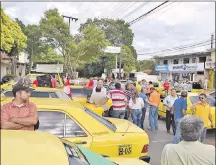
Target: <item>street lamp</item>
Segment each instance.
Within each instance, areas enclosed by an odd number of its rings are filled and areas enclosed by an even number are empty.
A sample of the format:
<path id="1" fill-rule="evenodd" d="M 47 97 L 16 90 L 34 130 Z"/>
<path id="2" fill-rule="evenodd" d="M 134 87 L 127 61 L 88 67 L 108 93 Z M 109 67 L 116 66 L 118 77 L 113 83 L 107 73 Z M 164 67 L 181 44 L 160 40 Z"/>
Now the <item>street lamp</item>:
<path id="1" fill-rule="evenodd" d="M 69 19 L 69 34 L 70 32 L 70 20 L 73 20 L 71 21 L 75 20 L 76 23 L 78 20 L 78 18 L 76 18 L 68 16 L 62 15 L 63 18 L 65 18 Z"/>

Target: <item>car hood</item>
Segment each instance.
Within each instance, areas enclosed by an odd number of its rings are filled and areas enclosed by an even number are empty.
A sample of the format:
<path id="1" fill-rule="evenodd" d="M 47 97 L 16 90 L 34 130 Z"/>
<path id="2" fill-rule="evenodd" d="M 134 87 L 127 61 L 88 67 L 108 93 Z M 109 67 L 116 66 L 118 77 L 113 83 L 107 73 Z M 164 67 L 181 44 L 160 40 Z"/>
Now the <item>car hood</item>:
<path id="1" fill-rule="evenodd" d="M 114 132 L 118 133 L 122 133 L 126 131 L 128 132 L 126 133 L 144 133 L 145 131 L 140 128 L 129 121 L 127 120 L 120 119 L 110 118 L 106 118 L 110 121 L 116 126 L 117 130 Z"/>
<path id="2" fill-rule="evenodd" d="M 108 158 L 109 160 L 119 165 L 151 165 L 141 160 L 133 158 L 113 158 L 112 157 Z"/>

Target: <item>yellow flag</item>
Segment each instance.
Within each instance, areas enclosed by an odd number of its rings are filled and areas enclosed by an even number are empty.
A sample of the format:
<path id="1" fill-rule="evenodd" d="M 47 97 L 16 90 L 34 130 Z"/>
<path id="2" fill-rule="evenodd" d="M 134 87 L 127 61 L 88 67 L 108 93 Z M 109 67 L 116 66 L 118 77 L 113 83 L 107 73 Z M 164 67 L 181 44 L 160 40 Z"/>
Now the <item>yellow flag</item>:
<path id="1" fill-rule="evenodd" d="M 64 85 L 61 78 L 59 72 L 58 75 L 58 79 L 61 87 L 64 86 Z"/>

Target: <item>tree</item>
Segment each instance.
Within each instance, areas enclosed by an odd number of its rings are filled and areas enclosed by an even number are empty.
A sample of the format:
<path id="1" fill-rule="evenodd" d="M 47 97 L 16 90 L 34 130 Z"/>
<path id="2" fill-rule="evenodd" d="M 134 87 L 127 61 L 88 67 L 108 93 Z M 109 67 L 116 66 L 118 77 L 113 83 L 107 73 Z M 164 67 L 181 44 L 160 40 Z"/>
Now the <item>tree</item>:
<path id="1" fill-rule="evenodd" d="M 52 46 L 56 48 L 61 53 L 63 57 L 65 57 L 68 47 L 69 49 L 70 43 L 69 41 L 73 39 L 72 38 L 70 35 L 69 30 L 69 26 L 64 22 L 63 17 L 61 17 L 57 9 L 55 8 L 56 9 L 52 9 L 45 11 L 44 16 L 40 21 L 40 29 L 42 33 L 43 41 L 43 42 L 50 46 Z"/>
<path id="2" fill-rule="evenodd" d="M 127 46 L 123 46 L 122 49 L 122 57 L 123 55 L 122 59 L 124 72 L 128 75 L 129 73 L 130 72 L 136 69 L 135 63 L 136 61 L 132 54 L 132 53 L 129 47 Z"/>
<path id="3" fill-rule="evenodd" d="M 56 63 L 54 64 L 59 63 L 64 63 L 64 61 L 63 57 L 56 52 L 53 48 L 47 48 L 49 49 L 45 52 L 41 52 L 41 54 L 36 56 L 33 56 L 33 62 L 38 63 Z"/>
<path id="4" fill-rule="evenodd" d="M 27 38 L 23 33 L 19 25 L 8 17 L 4 12 L 2 8 L 1 9 L 1 49 L 8 53 L 10 53 L 12 48 L 14 47 L 18 52 L 23 50 L 26 46 L 26 42 Z"/>
<path id="5" fill-rule="evenodd" d="M 141 61 L 137 61 L 136 64 L 136 70 L 139 71 L 143 72 L 145 70 L 151 70 L 153 71 L 149 74 L 155 74 L 154 70 L 155 64 L 156 64 L 154 60 L 143 60 Z"/>
<path id="6" fill-rule="evenodd" d="M 85 63 L 89 63 L 96 62 L 99 56 L 100 57 L 103 53 L 103 49 L 110 44 L 106 41 L 105 37 L 105 33 L 102 30 L 98 29 L 95 25 L 91 24 L 87 25 L 89 26 L 86 26 L 82 33 L 78 36 L 76 38 L 76 42 L 71 42 L 71 46 L 69 47 L 70 49 L 66 56 L 67 60 L 66 60 L 69 65 L 72 72 L 75 72 L 79 65 L 81 65 Z"/>

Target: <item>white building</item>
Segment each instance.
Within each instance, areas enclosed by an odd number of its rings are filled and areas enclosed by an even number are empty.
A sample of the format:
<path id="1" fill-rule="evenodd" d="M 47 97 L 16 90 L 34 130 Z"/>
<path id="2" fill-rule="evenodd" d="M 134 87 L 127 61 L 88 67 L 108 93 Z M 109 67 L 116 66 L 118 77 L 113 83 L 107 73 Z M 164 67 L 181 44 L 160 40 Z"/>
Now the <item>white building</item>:
<path id="1" fill-rule="evenodd" d="M 1 66 L 1 76 L 0 74 L 1 81 L 2 79 L 6 74 L 10 74 L 11 72 L 11 62 L 9 57 L 5 52 L 1 51 L 0 52 Z"/>
<path id="2" fill-rule="evenodd" d="M 207 60 L 211 55 L 210 51 L 206 52 L 202 52 L 183 54 L 168 56 L 158 57 L 155 59 L 159 61 L 158 65 L 155 66 L 155 71 L 158 71 L 160 79 L 163 80 L 167 79 L 177 81 L 181 80 L 198 81 L 204 81 L 205 77 L 209 77 L 206 69 L 205 68 L 205 64 Z"/>
<path id="3" fill-rule="evenodd" d="M 18 57 L 16 71 L 16 75 L 19 75 L 24 76 L 26 73 L 26 66 L 29 61 L 28 58 L 28 54 L 27 54 L 23 52 L 20 52 Z"/>

